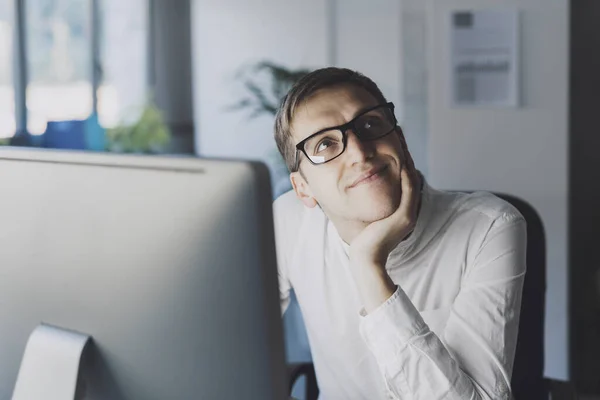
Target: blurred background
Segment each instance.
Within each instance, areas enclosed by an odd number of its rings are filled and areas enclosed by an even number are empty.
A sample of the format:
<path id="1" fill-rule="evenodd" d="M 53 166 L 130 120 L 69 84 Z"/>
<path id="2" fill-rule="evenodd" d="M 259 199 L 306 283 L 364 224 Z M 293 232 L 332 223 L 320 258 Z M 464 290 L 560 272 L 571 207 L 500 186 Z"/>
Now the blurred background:
<path id="1" fill-rule="evenodd" d="M 271 167 L 274 198 L 290 189 L 287 173 L 273 141 L 272 128 L 275 107 L 291 83 L 312 69 L 332 65 L 355 69 L 371 77 L 394 104 L 416 164 L 434 188 L 457 190 L 487 190 L 512 194 L 529 202 L 540 213 L 546 232 L 547 281 L 545 324 L 545 375 L 574 383 L 582 394 L 600 394 L 600 257 L 596 251 L 600 220 L 600 138 L 596 113 L 600 103 L 600 2 L 593 0 L 263 0 L 0 0 L 0 143 L 6 145 L 154 154 L 181 154 L 262 160 Z M 451 12 L 500 9 L 518 10 L 517 104 L 507 107 L 456 105 L 452 100 Z M 293 361 L 310 360 L 310 351 L 296 304 L 285 316 L 288 358 Z"/>

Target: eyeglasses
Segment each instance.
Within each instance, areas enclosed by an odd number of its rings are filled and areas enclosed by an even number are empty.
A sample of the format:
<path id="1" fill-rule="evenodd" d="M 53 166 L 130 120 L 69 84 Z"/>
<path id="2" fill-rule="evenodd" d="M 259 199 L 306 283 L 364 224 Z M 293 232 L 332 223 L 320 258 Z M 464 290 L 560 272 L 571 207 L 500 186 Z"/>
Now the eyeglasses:
<path id="1" fill-rule="evenodd" d="M 300 150 L 312 164 L 317 165 L 326 163 L 340 156 L 345 150 L 347 146 L 347 131 L 352 130 L 357 137 L 362 141 L 370 141 L 382 138 L 390 133 L 396 128 L 397 122 L 394 112 L 394 105 L 390 101 L 389 103 L 375 106 L 362 112 L 353 119 L 345 124 L 338 126 L 327 128 L 313 134 L 299 142 L 296 146 L 296 158 L 294 172 L 299 169 L 300 158 L 298 157 Z"/>

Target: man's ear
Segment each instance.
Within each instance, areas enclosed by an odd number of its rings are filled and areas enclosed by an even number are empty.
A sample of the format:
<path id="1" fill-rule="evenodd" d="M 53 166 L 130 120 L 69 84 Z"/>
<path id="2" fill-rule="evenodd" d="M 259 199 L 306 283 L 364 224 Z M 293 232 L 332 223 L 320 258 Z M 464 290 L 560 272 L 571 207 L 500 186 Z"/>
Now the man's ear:
<path id="1" fill-rule="evenodd" d="M 290 180 L 293 188 L 298 198 L 303 202 L 305 206 L 309 208 L 313 208 L 317 205 L 317 201 L 314 197 L 306 180 L 299 172 L 292 172 L 290 175 Z"/>

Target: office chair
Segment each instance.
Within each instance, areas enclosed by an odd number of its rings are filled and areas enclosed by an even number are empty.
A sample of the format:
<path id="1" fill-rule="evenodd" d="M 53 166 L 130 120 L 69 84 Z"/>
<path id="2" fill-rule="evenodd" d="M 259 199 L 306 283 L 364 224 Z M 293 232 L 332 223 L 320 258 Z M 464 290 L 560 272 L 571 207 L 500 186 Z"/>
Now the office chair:
<path id="1" fill-rule="evenodd" d="M 511 382 L 514 400 L 548 400 L 550 395 L 553 400 L 576 400 L 577 396 L 573 387 L 570 383 L 547 379 L 543 377 L 544 361 L 544 324 L 546 281 L 546 244 L 544 227 L 540 216 L 532 206 L 523 200 L 513 196 L 501 193 L 493 193 L 514 206 L 523 216 L 527 224 L 527 271 L 524 283 L 520 317 L 520 323 Z M 314 369 L 312 363 L 289 364 L 289 371 L 290 393 L 297 379 L 302 376 L 306 377 L 305 386 L 306 400 L 316 400 L 319 392 Z"/>

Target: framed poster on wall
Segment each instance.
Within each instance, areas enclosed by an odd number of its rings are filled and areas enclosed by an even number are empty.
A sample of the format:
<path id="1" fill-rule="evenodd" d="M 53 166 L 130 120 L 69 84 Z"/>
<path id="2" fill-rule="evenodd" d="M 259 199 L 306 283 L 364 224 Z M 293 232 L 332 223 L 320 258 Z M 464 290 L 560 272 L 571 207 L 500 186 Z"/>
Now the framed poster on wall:
<path id="1" fill-rule="evenodd" d="M 450 46 L 451 106 L 472 106 L 515 107 L 519 106 L 519 15 L 517 10 L 507 9 L 485 9 L 483 10 L 456 10 L 451 12 L 450 19 Z"/>

